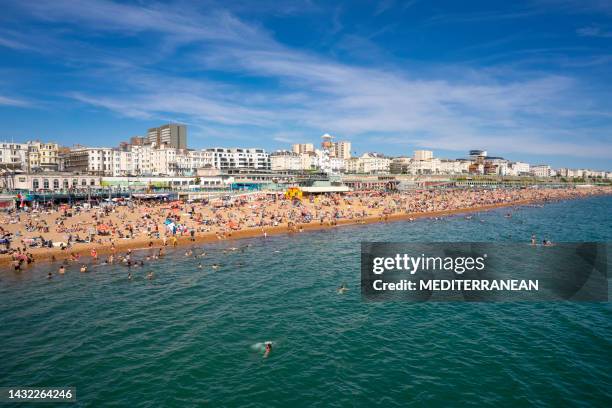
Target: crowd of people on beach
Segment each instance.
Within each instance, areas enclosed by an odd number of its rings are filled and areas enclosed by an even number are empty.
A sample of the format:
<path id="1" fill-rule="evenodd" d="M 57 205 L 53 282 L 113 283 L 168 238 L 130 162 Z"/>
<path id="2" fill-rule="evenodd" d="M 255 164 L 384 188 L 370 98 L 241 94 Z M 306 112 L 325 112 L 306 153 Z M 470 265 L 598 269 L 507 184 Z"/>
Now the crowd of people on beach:
<path id="1" fill-rule="evenodd" d="M 249 231 L 267 236 L 267 231 L 274 227 L 285 228 L 290 232 L 301 232 L 306 225 L 333 226 L 341 222 L 361 223 L 367 220 L 384 221 L 396 216 L 411 217 L 444 214 L 454 211 L 478 209 L 489 206 L 547 202 L 610 193 L 610 189 L 599 188 L 583 189 L 560 189 L 529 188 L 525 189 L 446 189 L 399 192 L 366 191 L 341 194 L 310 195 L 301 199 L 287 198 L 280 194 L 266 193 L 247 194 L 224 200 L 198 202 L 166 201 L 128 201 L 121 203 L 102 203 L 92 206 L 62 204 L 12 210 L 0 217 L 0 233 L 4 256 L 10 258 L 16 271 L 20 270 L 33 262 L 38 254 L 67 263 L 80 263 L 84 251 L 89 252 L 90 259 L 98 261 L 98 250 L 109 254 L 105 262 L 115 262 L 118 248 L 157 248 L 158 252 L 153 256 L 163 256 L 163 248 L 167 246 L 177 247 L 180 242 L 193 242 L 202 237 L 214 237 L 219 240 L 228 239 L 238 232 Z M 119 262 L 130 262 L 131 250 Z"/>

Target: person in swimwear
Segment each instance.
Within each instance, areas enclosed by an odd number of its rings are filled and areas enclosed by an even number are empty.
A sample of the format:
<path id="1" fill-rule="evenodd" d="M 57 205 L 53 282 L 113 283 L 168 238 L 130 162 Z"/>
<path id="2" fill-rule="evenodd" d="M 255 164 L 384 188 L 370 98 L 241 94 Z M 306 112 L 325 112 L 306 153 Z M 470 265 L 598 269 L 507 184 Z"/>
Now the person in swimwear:
<path id="1" fill-rule="evenodd" d="M 59 274 L 63 274 L 65 273 L 65 269 L 64 265 L 61 265 L 58 271 Z"/>
<path id="2" fill-rule="evenodd" d="M 265 348 L 264 357 L 267 357 L 271 351 L 272 349 L 272 343 L 269 341 L 265 343 Z"/>
<path id="3" fill-rule="evenodd" d="M 80 272 L 84 272 L 83 273 L 88 271 L 88 269 L 86 265 L 82 265 L 81 269 L 80 267 Z"/>
<path id="4" fill-rule="evenodd" d="M 337 290 L 337 293 L 342 294 L 344 294 L 347 290 L 348 292 L 348 288 L 344 282 Z"/>
<path id="5" fill-rule="evenodd" d="M 531 244 L 532 246 L 536 246 L 537 245 L 536 236 L 535 234 L 532 234 L 531 239 Z"/>

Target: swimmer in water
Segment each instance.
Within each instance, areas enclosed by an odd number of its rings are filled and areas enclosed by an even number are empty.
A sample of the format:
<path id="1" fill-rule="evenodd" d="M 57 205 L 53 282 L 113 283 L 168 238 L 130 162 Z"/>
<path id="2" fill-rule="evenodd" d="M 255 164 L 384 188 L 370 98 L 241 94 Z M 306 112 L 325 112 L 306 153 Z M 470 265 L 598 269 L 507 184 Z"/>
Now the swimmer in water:
<path id="1" fill-rule="evenodd" d="M 132 281 L 130 280 L 132 280 L 132 276 L 131 272 L 128 272 L 128 277 L 127 275 L 128 280 Z"/>
<path id="2" fill-rule="evenodd" d="M 536 246 L 537 245 L 536 236 L 535 234 L 532 234 L 531 239 L 531 244 L 532 246 Z"/>
<path id="3" fill-rule="evenodd" d="M 344 282 L 337 290 L 338 295 L 339 294 L 344 294 L 347 290 L 348 292 L 348 288 Z"/>
<path id="4" fill-rule="evenodd" d="M 202 269 L 202 265 L 200 262 L 198 265 L 199 270 L 200 269 Z"/>
<path id="5" fill-rule="evenodd" d="M 265 357 L 267 357 L 272 350 L 272 343 L 269 341 L 268 340 L 265 344 L 264 358 Z"/>
<path id="6" fill-rule="evenodd" d="M 48 279 L 52 279 L 53 277 L 52 272 L 48 272 L 48 276 L 47 274 Z"/>
<path id="7" fill-rule="evenodd" d="M 65 267 L 62 265 L 61 265 L 58 271 L 59 274 L 64 274 L 65 272 Z"/>
<path id="8" fill-rule="evenodd" d="M 217 269 L 221 266 L 218 264 L 214 264 L 213 263 L 212 268 L 216 270 Z"/>
<path id="9" fill-rule="evenodd" d="M 80 272 L 85 273 L 83 272 L 87 272 L 88 269 L 86 265 L 82 265 L 81 269 L 80 267 Z"/>
<path id="10" fill-rule="evenodd" d="M 153 272 L 149 271 L 151 272 L 148 272 L 147 277 L 147 279 L 152 280 L 153 278 Z"/>

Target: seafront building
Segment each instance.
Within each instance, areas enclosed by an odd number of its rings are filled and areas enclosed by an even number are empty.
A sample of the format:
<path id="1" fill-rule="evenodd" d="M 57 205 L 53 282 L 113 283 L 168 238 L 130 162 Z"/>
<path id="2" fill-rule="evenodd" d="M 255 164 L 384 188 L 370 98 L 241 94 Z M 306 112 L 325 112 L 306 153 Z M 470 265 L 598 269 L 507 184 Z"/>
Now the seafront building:
<path id="1" fill-rule="evenodd" d="M 390 171 L 391 159 L 379 153 L 364 153 L 362 156 L 346 160 L 346 173 L 359 174 L 388 174 Z"/>
<path id="2" fill-rule="evenodd" d="M 264 149 L 252 148 L 211 148 L 204 151 L 209 154 L 212 160 L 212 166 L 218 169 L 224 170 L 244 168 L 255 169 L 270 170 L 271 166 L 269 154 Z"/>
<path id="3" fill-rule="evenodd" d="M 0 167 L 3 169 L 9 169 L 20 168 L 26 164 L 28 159 L 28 143 L 22 143 L 2 142 L 0 145 Z"/>
<path id="4" fill-rule="evenodd" d="M 568 181 L 583 180 L 612 179 L 612 172 L 563 168 L 556 171 L 546 164 L 532 166 L 528 163 L 490 156 L 486 150 L 471 149 L 467 158 L 447 159 L 436 157 L 432 150 L 415 150 L 412 156 L 388 157 L 379 153 L 365 153 L 356 157 L 352 151 L 352 143 L 348 140 L 334 141 L 334 137 L 328 134 L 322 135 L 320 149 L 311 143 L 293 144 L 290 150 L 278 150 L 270 154 L 260 148 L 225 148 L 187 149 L 187 127 L 179 124 L 167 124 L 147 130 L 146 136 L 134 136 L 117 147 L 60 146 L 56 143 L 36 141 L 24 143 L 0 142 L 0 185 L 7 190 L 13 189 L 50 192 L 73 191 L 78 188 L 129 188 L 141 184 L 186 189 L 233 189 L 269 188 L 285 183 L 324 178 L 341 180 L 354 188 L 393 188 L 410 185 L 426 185 L 428 179 L 437 181 L 463 178 L 470 181 L 472 176 L 547 178 L 558 176 Z"/>
<path id="5" fill-rule="evenodd" d="M 293 144 L 292 147 L 292 152 L 297 154 L 301 154 L 314 153 L 314 145 L 310 143 L 306 143 L 304 144 Z"/>
<path id="6" fill-rule="evenodd" d="M 73 191 L 81 190 L 82 191 L 99 188 L 101 184 L 101 179 L 99 176 L 75 174 L 70 172 L 45 172 L 36 174 L 16 174 L 11 177 L 5 177 L 0 180 L 4 188 L 11 190 L 40 191 L 55 192 L 72 190 Z"/>
<path id="7" fill-rule="evenodd" d="M 553 175 L 553 171 L 549 165 L 545 165 L 541 164 L 543 165 L 536 165 L 531 167 L 530 170 L 531 175 L 532 175 L 536 177 L 550 177 Z"/>
<path id="8" fill-rule="evenodd" d="M 301 171 L 306 170 L 310 168 L 310 163 L 308 163 L 308 167 L 304 167 L 306 162 L 302 159 L 302 155 L 293 151 L 278 150 L 270 154 L 270 166 L 271 170 L 276 171 Z M 309 158 L 311 157 L 306 154 L 303 155 Z"/>
<path id="9" fill-rule="evenodd" d="M 57 171 L 59 164 L 59 145 L 56 143 L 42 143 L 38 141 L 28 142 L 27 165 L 28 171 L 34 171 L 38 170 L 47 171 Z"/>
<path id="10" fill-rule="evenodd" d="M 148 143 L 156 147 L 167 147 L 177 149 L 187 149 L 187 130 L 185 125 L 179 124 L 168 124 L 155 128 L 148 129 L 146 138 Z"/>

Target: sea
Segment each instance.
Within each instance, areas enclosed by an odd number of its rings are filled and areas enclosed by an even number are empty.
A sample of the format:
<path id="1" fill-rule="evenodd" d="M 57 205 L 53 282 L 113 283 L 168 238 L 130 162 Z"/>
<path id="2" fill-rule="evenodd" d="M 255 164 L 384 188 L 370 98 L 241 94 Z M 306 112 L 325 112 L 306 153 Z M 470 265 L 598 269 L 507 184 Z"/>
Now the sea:
<path id="1" fill-rule="evenodd" d="M 459 303 L 364 302 L 360 292 L 360 245 L 361 241 L 426 242 L 529 242 L 532 233 L 555 242 L 612 241 L 612 196 L 552 202 L 543 206 L 525 206 L 441 218 L 340 227 L 326 230 L 246 239 L 193 246 L 195 256 L 185 256 L 189 246 L 167 251 L 166 257 L 132 269 L 130 281 L 126 265 L 92 266 L 86 274 L 71 266 L 63 277 L 57 274 L 58 264 L 41 264 L 20 273 L 4 269 L 0 275 L 0 387 L 74 387 L 77 401 L 53 406 L 213 407 L 393 407 L 506 406 L 571 407 L 612 406 L 612 310 L 610 303 L 554 302 Z M 272 341 L 272 351 L 264 358 L 264 343 Z M 335 290 L 342 282 L 350 289 L 342 295 Z"/>

